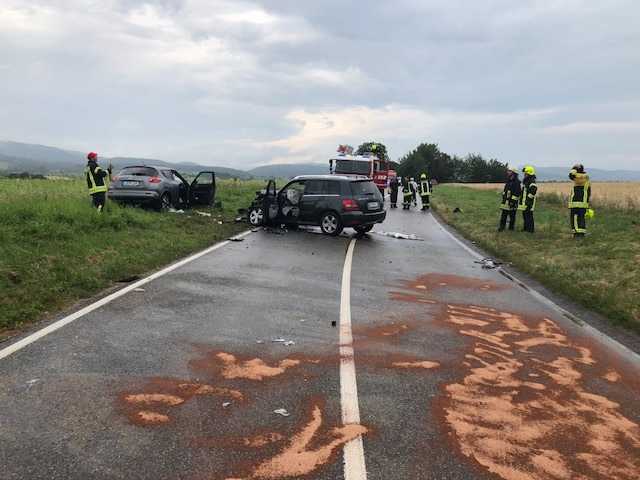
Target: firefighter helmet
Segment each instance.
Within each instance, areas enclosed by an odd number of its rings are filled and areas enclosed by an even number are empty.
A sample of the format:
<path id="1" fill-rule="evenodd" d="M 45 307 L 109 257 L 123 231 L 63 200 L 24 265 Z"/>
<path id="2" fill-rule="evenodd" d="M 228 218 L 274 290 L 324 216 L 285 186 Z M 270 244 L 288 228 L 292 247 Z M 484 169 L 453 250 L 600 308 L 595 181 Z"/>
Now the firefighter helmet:
<path id="1" fill-rule="evenodd" d="M 524 167 L 522 171 L 526 174 L 531 176 L 535 175 L 535 170 L 533 166 L 528 165 Z"/>
<path id="2" fill-rule="evenodd" d="M 89 160 L 93 160 L 97 159 L 97 155 L 98 156 L 96 152 L 90 152 L 89 154 L 88 152 L 87 159 Z"/>
<path id="3" fill-rule="evenodd" d="M 420 177 L 422 180 L 426 180 L 427 178 L 427 177 L 426 173 L 422 173 Z"/>

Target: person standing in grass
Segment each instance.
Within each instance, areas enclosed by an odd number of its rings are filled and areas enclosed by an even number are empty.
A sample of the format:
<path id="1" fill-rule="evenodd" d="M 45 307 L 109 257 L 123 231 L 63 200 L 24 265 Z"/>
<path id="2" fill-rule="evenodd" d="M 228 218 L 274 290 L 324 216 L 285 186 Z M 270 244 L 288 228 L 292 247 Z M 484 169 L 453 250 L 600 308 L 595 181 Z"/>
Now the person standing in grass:
<path id="1" fill-rule="evenodd" d="M 519 200 L 518 209 L 522 211 L 524 226 L 523 231 L 531 233 L 535 232 L 534 212 L 536 204 L 537 194 L 538 188 L 536 182 L 535 170 L 533 166 L 525 166 L 523 169 L 524 176 L 521 195 Z"/>
<path id="2" fill-rule="evenodd" d="M 507 168 L 507 180 L 506 180 L 502 196 L 501 211 L 501 217 L 498 231 L 504 231 L 507 224 L 507 218 L 509 221 L 509 230 L 515 230 L 516 216 L 518 207 L 518 203 L 521 193 L 521 185 L 516 168 L 508 165 Z"/>
<path id="3" fill-rule="evenodd" d="M 112 172 L 111 165 L 106 171 L 98 165 L 98 157 L 96 152 L 90 152 L 87 156 L 88 161 L 85 170 L 85 174 L 90 196 L 91 195 L 94 207 L 100 212 L 102 212 L 105 205 L 109 179 Z"/>
<path id="4" fill-rule="evenodd" d="M 573 185 L 569 199 L 570 219 L 572 231 L 575 238 L 583 238 L 586 234 L 586 219 L 588 215 L 593 213 L 590 209 L 591 187 L 589 176 L 586 173 L 583 164 L 575 164 L 569 174 L 569 178 L 573 181 Z"/>

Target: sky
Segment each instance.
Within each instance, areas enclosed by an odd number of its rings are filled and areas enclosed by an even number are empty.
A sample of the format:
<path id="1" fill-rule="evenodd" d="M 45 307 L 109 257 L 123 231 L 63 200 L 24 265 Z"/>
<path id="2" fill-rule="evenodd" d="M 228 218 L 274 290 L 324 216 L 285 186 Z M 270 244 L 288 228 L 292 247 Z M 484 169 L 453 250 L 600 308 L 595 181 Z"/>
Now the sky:
<path id="1" fill-rule="evenodd" d="M 578 162 L 596 168 L 640 170 L 640 3 L 636 0 L 482 0 L 307 1 L 293 0 L 234 1 L 202 0 L 92 0 L 0 1 L 0 140 L 22 141 L 84 151 L 94 150 L 105 156 L 135 156 L 243 168 L 272 163 L 326 162 L 341 142 L 356 146 L 369 139 L 385 143 L 392 159 L 398 159 L 423 142 L 436 143 L 447 153 L 461 155 L 473 152 L 516 165 L 565 166 Z"/>

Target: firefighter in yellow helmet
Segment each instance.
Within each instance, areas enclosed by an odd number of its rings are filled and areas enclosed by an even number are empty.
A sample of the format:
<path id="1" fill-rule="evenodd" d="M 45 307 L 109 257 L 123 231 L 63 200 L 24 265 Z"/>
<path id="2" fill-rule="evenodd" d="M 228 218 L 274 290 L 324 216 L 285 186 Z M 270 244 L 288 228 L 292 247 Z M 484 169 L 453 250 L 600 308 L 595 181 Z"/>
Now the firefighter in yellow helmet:
<path id="1" fill-rule="evenodd" d="M 431 185 L 426 173 L 422 173 L 420 177 L 419 191 L 421 199 L 422 205 L 422 210 L 425 211 L 429 209 L 430 207 Z"/>
<path id="2" fill-rule="evenodd" d="M 531 233 L 535 232 L 534 211 L 535 211 L 538 188 L 536 182 L 536 176 L 534 167 L 528 165 L 523 168 L 524 177 L 522 185 L 522 191 L 517 208 L 522 211 L 524 226 L 523 231 Z"/>
<path id="3" fill-rule="evenodd" d="M 590 180 L 582 164 L 575 164 L 569 174 L 569 178 L 573 181 L 573 185 L 569 199 L 569 203 L 571 227 L 575 238 L 581 238 L 585 236 L 586 232 L 586 219 L 589 214 L 594 215 L 590 209 L 591 187 Z"/>

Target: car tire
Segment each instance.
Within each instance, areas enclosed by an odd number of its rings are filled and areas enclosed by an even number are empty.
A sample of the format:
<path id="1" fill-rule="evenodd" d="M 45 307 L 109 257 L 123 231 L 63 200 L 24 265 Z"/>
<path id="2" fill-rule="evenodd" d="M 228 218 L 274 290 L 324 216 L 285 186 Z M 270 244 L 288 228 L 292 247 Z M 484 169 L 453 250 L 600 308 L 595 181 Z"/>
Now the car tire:
<path id="1" fill-rule="evenodd" d="M 343 229 L 343 225 L 340 216 L 336 212 L 330 211 L 323 214 L 320 220 L 320 225 L 321 231 L 325 234 L 333 236 L 337 236 L 341 233 Z"/>
<path id="2" fill-rule="evenodd" d="M 161 211 L 167 211 L 173 207 L 170 194 L 166 191 L 160 198 L 159 202 L 158 203 L 158 209 Z"/>
<path id="3" fill-rule="evenodd" d="M 262 207 L 253 207 L 248 210 L 247 216 L 249 224 L 255 227 L 264 225 L 264 215 Z"/>
<path id="4" fill-rule="evenodd" d="M 354 230 L 359 234 L 364 234 L 372 230 L 373 226 L 374 225 L 361 225 L 363 226 L 358 226 L 354 227 Z"/>

